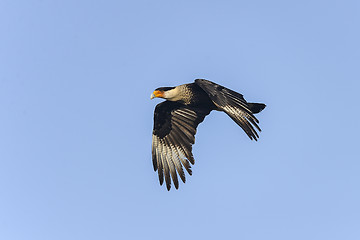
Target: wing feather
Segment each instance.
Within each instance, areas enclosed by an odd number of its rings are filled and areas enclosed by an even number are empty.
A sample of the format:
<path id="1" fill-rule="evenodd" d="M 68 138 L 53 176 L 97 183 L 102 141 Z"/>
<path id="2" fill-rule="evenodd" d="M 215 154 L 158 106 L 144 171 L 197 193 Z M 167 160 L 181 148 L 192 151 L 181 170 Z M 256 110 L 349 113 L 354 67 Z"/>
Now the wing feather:
<path id="1" fill-rule="evenodd" d="M 189 158 L 186 154 L 183 146 L 178 140 L 171 135 L 168 135 L 168 136 L 170 140 L 174 145 L 174 147 L 178 153 L 178 158 L 189 174 L 190 175 L 192 175 L 191 165 L 189 163 L 188 158 Z M 185 182 L 185 175 L 184 177 L 183 182 Z"/>
<path id="2" fill-rule="evenodd" d="M 164 172 L 166 185 L 167 189 L 170 189 L 171 185 L 170 173 L 170 169 L 167 158 L 166 153 L 164 141 L 160 141 L 160 147 L 161 155 L 160 155 L 162 162 L 163 167 L 164 165 Z"/>
<path id="3" fill-rule="evenodd" d="M 199 123 L 210 113 L 211 109 L 200 109 L 193 107 L 186 106 L 176 102 L 165 101 L 156 106 L 154 116 L 154 125 L 152 145 L 152 154 L 154 170 L 159 172 L 158 173 L 161 186 L 165 179 L 167 189 L 170 190 L 172 181 L 176 189 L 179 187 L 178 174 L 184 183 L 186 180 L 183 166 L 191 176 L 192 172 L 190 162 L 194 165 L 194 160 L 192 152 L 192 144 L 194 144 L 195 140 L 196 129 Z"/>
<path id="4" fill-rule="evenodd" d="M 260 133 L 261 129 L 258 125 L 259 121 L 253 114 L 250 109 L 247 102 L 243 97 L 243 95 L 232 90 L 224 87 L 220 85 L 204 79 L 196 79 L 195 83 L 203 89 L 208 95 L 212 101 L 218 108 L 218 109 L 223 111 L 241 127 L 245 132 L 251 140 L 256 140 L 260 137 L 255 129 L 256 128 Z"/>
<path id="5" fill-rule="evenodd" d="M 178 184 L 179 186 L 176 170 L 175 165 L 175 161 L 172 150 L 172 143 L 169 142 L 167 137 L 165 137 L 164 140 L 165 145 L 164 147 L 166 151 L 166 159 L 169 166 L 170 172 L 171 177 L 176 189 L 178 189 Z M 168 185 L 167 183 L 168 190 L 171 188 L 169 187 L 171 183 Z"/>

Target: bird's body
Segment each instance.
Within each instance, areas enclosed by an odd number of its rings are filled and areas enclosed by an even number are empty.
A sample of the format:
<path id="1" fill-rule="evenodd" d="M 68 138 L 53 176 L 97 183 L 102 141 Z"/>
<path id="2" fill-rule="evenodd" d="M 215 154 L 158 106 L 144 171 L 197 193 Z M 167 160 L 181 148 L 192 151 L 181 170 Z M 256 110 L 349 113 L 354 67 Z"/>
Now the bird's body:
<path id="1" fill-rule="evenodd" d="M 184 166 L 188 173 L 192 174 L 191 168 L 189 161 L 194 165 L 194 159 L 192 153 L 192 145 L 195 141 L 196 128 L 212 110 L 224 111 L 228 115 L 243 129 L 250 138 L 257 140 L 258 134 L 255 129 L 261 131 L 257 124 L 258 120 L 252 115 L 261 111 L 265 106 L 265 104 L 259 103 L 247 103 L 241 94 L 233 91 L 210 81 L 202 79 L 198 79 L 193 83 L 180 85 L 176 87 L 167 87 L 157 88 L 153 93 L 151 98 L 160 97 L 168 100 L 157 105 L 154 112 L 154 124 L 152 146 L 152 155 L 154 170 L 158 172 L 160 184 L 162 185 L 164 181 L 164 175 L 167 188 L 169 190 L 171 186 L 171 178 L 177 190 L 178 187 L 178 174 L 184 183 L 185 181 L 185 176 L 182 165 Z"/>

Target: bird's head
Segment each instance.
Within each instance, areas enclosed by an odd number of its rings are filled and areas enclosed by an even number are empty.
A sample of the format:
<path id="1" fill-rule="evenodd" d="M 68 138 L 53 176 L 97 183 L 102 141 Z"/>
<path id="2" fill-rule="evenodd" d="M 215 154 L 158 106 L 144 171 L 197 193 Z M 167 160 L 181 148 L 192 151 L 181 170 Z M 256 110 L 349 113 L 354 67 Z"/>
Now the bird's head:
<path id="1" fill-rule="evenodd" d="M 155 89 L 153 93 L 152 93 L 150 97 L 151 99 L 156 98 L 161 98 L 168 99 L 172 98 L 173 92 L 174 91 L 170 91 L 175 89 L 175 87 L 161 87 L 156 89 Z"/>

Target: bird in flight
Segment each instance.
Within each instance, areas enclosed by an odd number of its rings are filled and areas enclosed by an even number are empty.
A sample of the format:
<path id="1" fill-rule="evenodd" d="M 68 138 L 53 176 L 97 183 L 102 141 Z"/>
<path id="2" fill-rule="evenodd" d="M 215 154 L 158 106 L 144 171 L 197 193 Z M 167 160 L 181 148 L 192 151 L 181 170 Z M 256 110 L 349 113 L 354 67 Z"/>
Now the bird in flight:
<path id="1" fill-rule="evenodd" d="M 196 128 L 212 110 L 223 111 L 242 128 L 251 140 L 256 140 L 259 136 L 257 131 L 262 131 L 258 125 L 259 121 L 254 115 L 264 109 L 266 105 L 262 103 L 248 103 L 243 97 L 243 95 L 208 80 L 202 79 L 196 79 L 193 83 L 180 85 L 175 87 L 161 87 L 156 89 L 151 95 L 151 99 L 156 98 L 163 98 L 167 100 L 156 105 L 154 113 L 154 123 L 152 139 L 152 158 L 154 171 L 158 171 L 159 182 L 161 186 L 165 179 L 167 190 L 171 189 L 171 178 L 176 189 L 179 187 L 178 175 L 184 183 L 186 182 L 183 166 L 190 175 L 192 175 L 191 165 L 195 162 L 192 152 L 192 146 L 195 142 Z"/>

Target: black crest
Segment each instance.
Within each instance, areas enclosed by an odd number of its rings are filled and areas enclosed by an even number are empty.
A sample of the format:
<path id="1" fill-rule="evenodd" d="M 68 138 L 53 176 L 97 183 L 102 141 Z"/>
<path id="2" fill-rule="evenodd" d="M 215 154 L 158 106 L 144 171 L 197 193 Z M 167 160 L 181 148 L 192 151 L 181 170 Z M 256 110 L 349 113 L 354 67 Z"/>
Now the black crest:
<path id="1" fill-rule="evenodd" d="M 155 89 L 155 91 L 166 91 L 176 88 L 174 87 L 162 87 Z"/>

